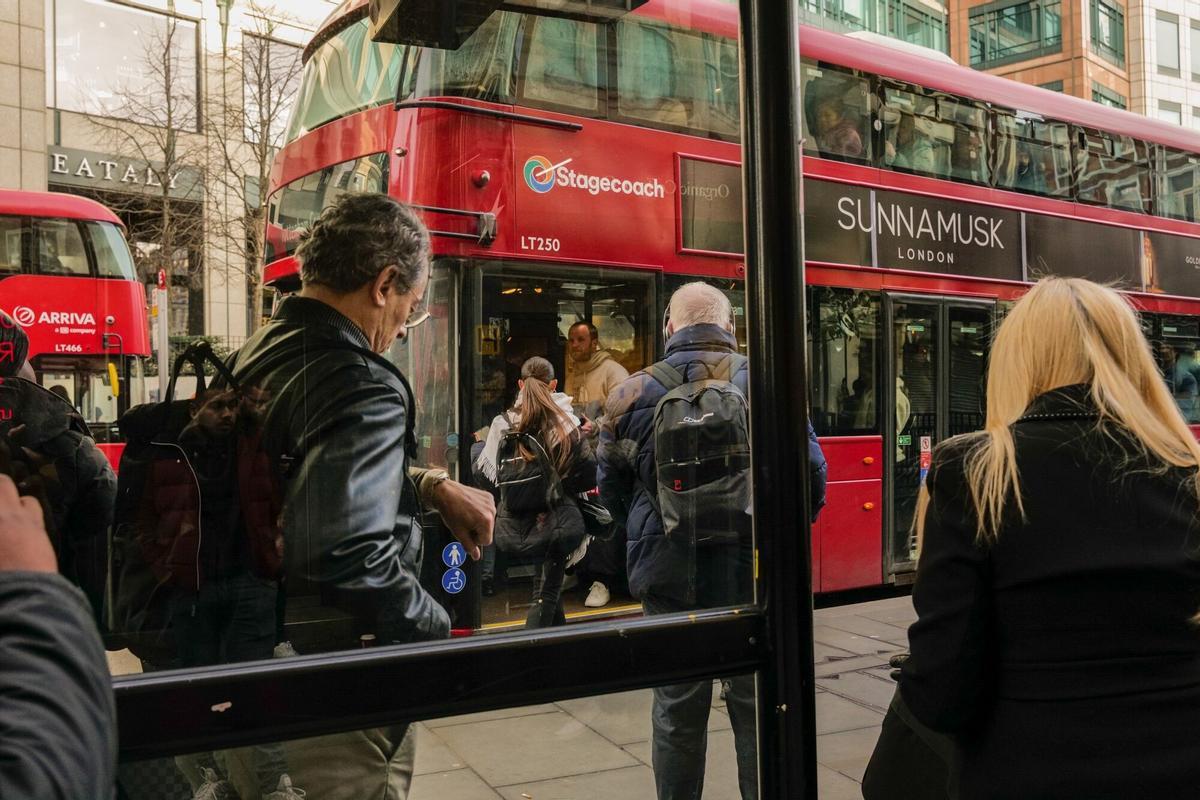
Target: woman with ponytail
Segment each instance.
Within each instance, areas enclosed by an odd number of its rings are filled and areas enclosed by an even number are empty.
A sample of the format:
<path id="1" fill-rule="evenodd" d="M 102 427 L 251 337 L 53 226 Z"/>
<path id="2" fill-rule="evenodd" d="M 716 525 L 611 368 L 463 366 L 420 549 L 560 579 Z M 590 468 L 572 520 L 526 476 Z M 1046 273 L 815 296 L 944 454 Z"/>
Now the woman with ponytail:
<path id="1" fill-rule="evenodd" d="M 918 510 L 919 560 L 913 599 L 918 618 L 909 631 L 911 655 L 899 675 L 902 706 L 919 723 L 949 735 L 953 744 L 949 796 L 970 800 L 986 798 L 1183 798 L 1200 792 L 1200 735 L 1200 448 L 1163 381 L 1134 311 L 1121 294 L 1080 279 L 1046 278 L 1017 302 L 997 331 L 989 365 L 985 430 L 951 439 L 937 447 Z"/>
<path id="2" fill-rule="evenodd" d="M 526 624 L 530 628 L 547 627 L 566 623 L 560 595 L 569 557 L 583 544 L 586 533 L 577 498 L 596 485 L 596 465 L 594 455 L 571 409 L 571 398 L 559 392 L 552 365 L 545 358 L 532 357 L 522 365 L 518 396 L 513 408 L 493 421 L 483 451 L 475 464 L 477 475 L 497 485 L 501 497 L 495 527 L 495 545 L 504 552 L 543 559 Z"/>

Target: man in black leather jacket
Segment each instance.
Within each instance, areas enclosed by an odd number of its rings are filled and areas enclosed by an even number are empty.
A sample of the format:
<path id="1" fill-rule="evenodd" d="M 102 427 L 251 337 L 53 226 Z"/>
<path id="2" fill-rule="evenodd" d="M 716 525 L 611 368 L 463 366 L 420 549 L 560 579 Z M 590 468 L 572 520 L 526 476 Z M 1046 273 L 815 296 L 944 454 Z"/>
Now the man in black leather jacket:
<path id="1" fill-rule="evenodd" d="M 474 558 L 491 539 L 495 510 L 491 495 L 450 481 L 444 472 L 409 470 L 416 445 L 412 430 L 413 398 L 403 374 L 383 356 L 393 342 L 426 317 L 422 302 L 429 275 L 429 234 L 410 209 L 385 195 L 345 195 L 323 212 L 297 251 L 303 289 L 283 301 L 273 319 L 249 339 L 233 362 L 233 373 L 244 394 L 260 405 L 263 454 L 280 470 L 280 514 L 249 514 L 263 525 L 281 524 L 284 563 L 290 595 L 317 593 L 323 604 L 351 615 L 358 636 L 371 636 L 382 645 L 448 637 L 448 613 L 419 585 L 421 547 L 418 496 L 436 509 Z"/>

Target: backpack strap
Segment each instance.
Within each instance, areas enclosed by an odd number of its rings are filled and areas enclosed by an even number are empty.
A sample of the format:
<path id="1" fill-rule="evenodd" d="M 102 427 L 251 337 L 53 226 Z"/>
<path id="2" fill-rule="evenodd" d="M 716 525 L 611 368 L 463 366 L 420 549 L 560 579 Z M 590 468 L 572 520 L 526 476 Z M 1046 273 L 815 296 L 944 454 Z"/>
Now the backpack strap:
<path id="1" fill-rule="evenodd" d="M 730 353 L 723 358 L 710 373 L 713 379 L 731 382 L 735 374 L 747 361 L 746 357 L 737 353 Z"/>
<path id="2" fill-rule="evenodd" d="M 659 361 L 645 368 L 645 372 L 664 387 L 668 392 L 683 385 L 686 381 L 682 373 L 674 367 L 665 361 Z"/>

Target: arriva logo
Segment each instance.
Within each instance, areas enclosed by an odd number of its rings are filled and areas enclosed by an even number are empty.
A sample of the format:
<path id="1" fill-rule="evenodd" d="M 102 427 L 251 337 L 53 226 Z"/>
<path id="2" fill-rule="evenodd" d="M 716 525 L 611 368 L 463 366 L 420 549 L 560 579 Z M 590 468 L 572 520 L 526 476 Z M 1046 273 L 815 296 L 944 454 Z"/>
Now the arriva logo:
<path id="1" fill-rule="evenodd" d="M 568 167 L 574 158 L 568 158 L 556 164 L 552 164 L 549 159 L 539 155 L 528 157 L 523 169 L 525 181 L 531 190 L 539 194 L 545 194 L 556 186 L 585 190 L 593 196 L 605 193 L 664 199 L 666 192 L 665 187 L 657 178 L 647 181 L 632 180 L 613 176 L 601 176 L 582 173 Z"/>
<path id="2" fill-rule="evenodd" d="M 27 306 L 18 306 L 13 309 L 12 315 L 16 322 L 23 327 L 27 327 L 35 323 L 42 324 L 69 325 L 97 325 L 94 315 L 89 312 L 66 312 L 44 311 L 39 314 Z"/>

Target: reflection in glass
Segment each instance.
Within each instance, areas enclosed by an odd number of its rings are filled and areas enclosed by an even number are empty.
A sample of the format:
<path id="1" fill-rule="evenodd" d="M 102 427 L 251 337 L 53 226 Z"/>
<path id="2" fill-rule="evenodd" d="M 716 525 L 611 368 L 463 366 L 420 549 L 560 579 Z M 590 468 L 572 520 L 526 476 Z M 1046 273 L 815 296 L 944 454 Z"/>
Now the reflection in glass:
<path id="1" fill-rule="evenodd" d="M 682 688 L 646 689 L 349 732 L 282 742 L 274 745 L 288 768 L 288 783 L 311 798 L 346 800 L 368 797 L 456 800 L 475 798 L 535 798 L 553 800 L 606 797 L 628 800 L 655 800 L 656 785 L 682 774 L 706 798 L 757 798 L 753 721 L 756 710 L 753 693 L 743 700 L 740 690 L 754 691 L 754 675 L 692 684 L 692 726 L 672 731 L 679 748 L 670 753 L 655 744 L 658 731 L 652 718 L 656 693 Z M 120 788 L 130 800 L 164 800 L 185 797 L 206 784 L 198 765 L 215 762 L 209 785 L 225 782 L 243 798 L 260 798 L 261 745 L 148 762 L 124 762 L 120 768 Z M 747 716 L 750 736 L 741 736 Z M 685 748 L 689 758 L 679 759 Z"/>
<path id="2" fill-rule="evenodd" d="M 820 436 L 878 434 L 882 387 L 879 380 L 879 299 L 876 293 L 814 286 L 810 291 L 810 362 L 813 375 L 811 417 L 814 428 Z"/>

